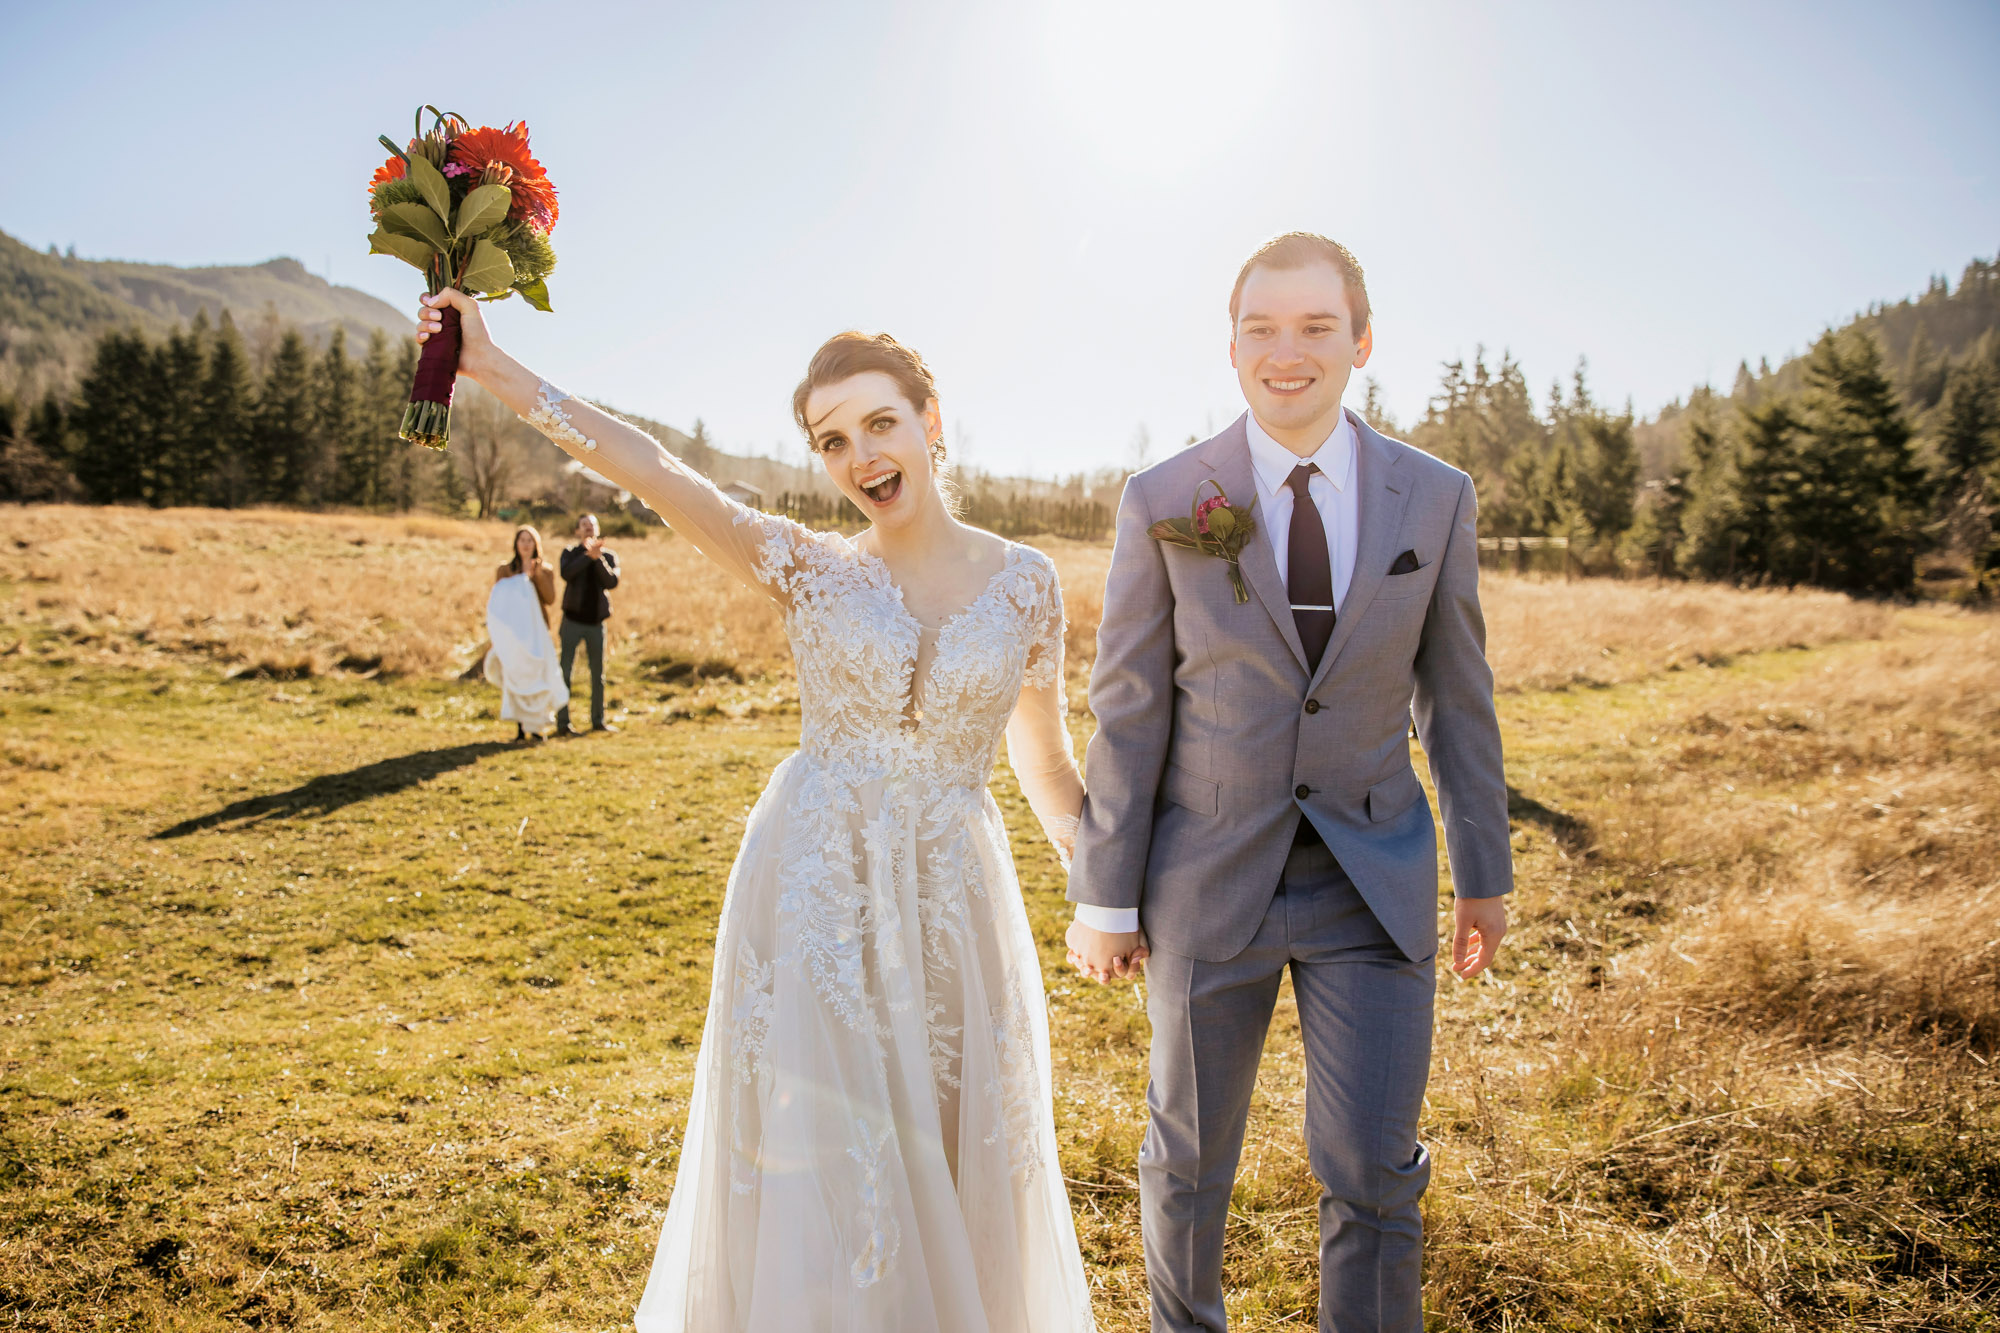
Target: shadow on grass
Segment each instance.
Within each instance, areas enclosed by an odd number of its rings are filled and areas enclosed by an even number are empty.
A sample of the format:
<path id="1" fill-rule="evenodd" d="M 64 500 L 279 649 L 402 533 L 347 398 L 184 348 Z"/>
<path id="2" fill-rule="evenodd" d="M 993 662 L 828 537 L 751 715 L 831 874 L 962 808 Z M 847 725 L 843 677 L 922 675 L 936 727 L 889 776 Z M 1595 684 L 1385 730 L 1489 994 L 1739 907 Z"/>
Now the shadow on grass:
<path id="1" fill-rule="evenodd" d="M 277 819 L 323 817 L 351 804 L 411 787 L 494 754 L 516 748 L 507 742 L 483 742 L 417 752 L 378 761 L 340 773 L 316 777 L 288 791 L 241 800 L 204 815 L 185 820 L 153 835 L 154 840 L 176 838 L 237 821 L 249 826 Z"/>
<path id="2" fill-rule="evenodd" d="M 1548 806 L 1522 792 L 1510 784 L 1507 788 L 1509 821 L 1533 824 L 1541 827 L 1550 834 L 1566 853 L 1577 856 L 1588 850 L 1592 843 L 1590 828 L 1584 821 Z"/>

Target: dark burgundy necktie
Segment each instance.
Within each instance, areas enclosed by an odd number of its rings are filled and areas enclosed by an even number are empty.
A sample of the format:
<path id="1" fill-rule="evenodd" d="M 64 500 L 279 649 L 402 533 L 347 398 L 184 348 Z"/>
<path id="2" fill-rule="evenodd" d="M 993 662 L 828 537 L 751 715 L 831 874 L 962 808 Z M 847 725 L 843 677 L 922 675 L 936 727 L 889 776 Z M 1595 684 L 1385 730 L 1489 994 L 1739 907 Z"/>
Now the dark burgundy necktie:
<path id="1" fill-rule="evenodd" d="M 1295 497 L 1288 536 L 1288 595 L 1297 628 L 1306 653 L 1309 669 L 1316 670 L 1336 623 L 1329 549 L 1322 517 L 1309 493 L 1309 480 L 1318 470 L 1315 464 L 1305 463 L 1294 469 L 1287 482 Z"/>

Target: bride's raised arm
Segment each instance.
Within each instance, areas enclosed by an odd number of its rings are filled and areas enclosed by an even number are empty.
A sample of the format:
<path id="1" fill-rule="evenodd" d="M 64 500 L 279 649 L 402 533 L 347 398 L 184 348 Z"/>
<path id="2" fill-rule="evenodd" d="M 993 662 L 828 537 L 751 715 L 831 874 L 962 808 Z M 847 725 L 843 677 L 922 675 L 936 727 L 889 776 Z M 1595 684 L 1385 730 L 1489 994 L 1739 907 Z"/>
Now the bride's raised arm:
<path id="1" fill-rule="evenodd" d="M 439 331 L 443 307 L 457 308 L 461 319 L 460 374 L 472 379 L 572 457 L 634 495 L 726 570 L 784 601 L 792 545 L 810 538 L 806 528 L 735 502 L 645 432 L 548 383 L 491 342 L 478 301 L 450 288 L 427 299 L 419 314 L 419 341 Z"/>

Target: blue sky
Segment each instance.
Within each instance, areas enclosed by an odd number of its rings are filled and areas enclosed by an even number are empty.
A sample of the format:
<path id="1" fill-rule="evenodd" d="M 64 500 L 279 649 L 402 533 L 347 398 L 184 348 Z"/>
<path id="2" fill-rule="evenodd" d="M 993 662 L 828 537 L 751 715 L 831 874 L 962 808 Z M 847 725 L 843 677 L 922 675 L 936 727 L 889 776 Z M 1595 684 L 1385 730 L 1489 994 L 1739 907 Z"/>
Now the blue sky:
<path id="1" fill-rule="evenodd" d="M 1539 389 L 1587 355 L 1599 394 L 1651 412 L 1705 378 L 1727 384 L 1738 360 L 1799 350 L 1819 328 L 2000 248 L 2000 5 L 1490 5 L 1048 0 L 946 4 L 56 5 L 0 0 L 0 228 L 34 245 L 176 264 L 249 263 L 288 253 L 329 277 L 409 307 L 420 288 L 407 267 L 366 253 L 365 180 L 382 155 L 374 136 L 407 137 L 413 106 L 426 100 L 489 123 L 524 117 L 562 195 L 552 316 L 511 301 L 493 314 L 502 343 L 566 388 L 685 427 L 701 416 L 726 448 L 800 456 L 786 403 L 812 347 L 839 328 L 889 329 L 932 360 L 955 438 L 974 467 L 1042 475 L 1125 462 L 1142 424 L 1160 451 L 1225 424 L 1242 406 L 1226 358 L 1226 292 L 1243 255 L 1271 234 L 1300 227 L 1342 238 L 1367 266 L 1378 334 L 1374 373 L 1403 421 L 1419 413 L 1444 359 L 1510 347 Z"/>

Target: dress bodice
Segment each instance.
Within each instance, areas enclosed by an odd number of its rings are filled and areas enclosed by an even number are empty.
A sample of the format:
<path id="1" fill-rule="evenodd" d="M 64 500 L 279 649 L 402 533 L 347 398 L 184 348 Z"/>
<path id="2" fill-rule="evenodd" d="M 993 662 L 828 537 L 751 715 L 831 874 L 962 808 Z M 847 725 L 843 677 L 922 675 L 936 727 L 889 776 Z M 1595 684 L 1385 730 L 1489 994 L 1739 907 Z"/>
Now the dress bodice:
<path id="1" fill-rule="evenodd" d="M 930 632 L 910 613 L 884 562 L 837 535 L 814 533 L 774 516 L 745 511 L 737 520 L 759 529 L 756 574 L 780 599 L 797 666 L 802 714 L 801 752 L 851 784 L 898 776 L 950 788 L 984 787 L 1024 684 L 1045 687 L 1053 683 L 1060 658 L 1062 615 L 1056 572 L 1048 557 L 1026 546 L 1009 545 L 1003 563 L 973 600 Z"/>

